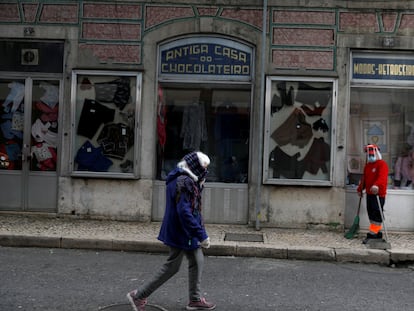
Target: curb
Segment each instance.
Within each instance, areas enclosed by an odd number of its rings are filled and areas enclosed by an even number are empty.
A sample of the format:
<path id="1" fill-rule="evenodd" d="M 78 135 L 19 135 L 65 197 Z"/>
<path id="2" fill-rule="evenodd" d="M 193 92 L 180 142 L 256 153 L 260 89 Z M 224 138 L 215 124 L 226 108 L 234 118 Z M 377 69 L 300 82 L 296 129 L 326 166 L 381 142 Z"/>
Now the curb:
<path id="1" fill-rule="evenodd" d="M 210 256 L 258 257 L 263 258 L 301 260 L 322 261 L 360 263 L 385 265 L 410 263 L 414 262 L 414 251 L 408 250 L 385 250 L 363 249 L 355 249 L 320 247 L 302 247 L 294 246 L 285 248 L 275 247 L 267 245 L 263 246 L 249 246 L 233 244 L 229 245 L 213 244 L 209 249 L 205 249 L 205 255 Z M 13 235 L 0 235 L 0 246 L 17 247 L 38 247 L 53 248 L 76 249 L 94 249 L 118 251 L 144 252 L 153 253 L 164 253 L 168 252 L 168 247 L 157 241 L 140 241 L 95 239 L 56 237 Z"/>

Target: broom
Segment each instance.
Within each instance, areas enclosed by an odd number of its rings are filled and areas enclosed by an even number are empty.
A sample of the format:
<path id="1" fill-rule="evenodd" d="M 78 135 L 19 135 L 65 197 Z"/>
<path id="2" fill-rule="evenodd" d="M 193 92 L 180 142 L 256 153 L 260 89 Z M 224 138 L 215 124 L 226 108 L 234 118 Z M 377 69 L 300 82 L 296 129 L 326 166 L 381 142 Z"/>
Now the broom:
<path id="1" fill-rule="evenodd" d="M 344 237 L 348 239 L 352 239 L 357 236 L 359 231 L 359 227 L 360 217 L 359 218 L 361 204 L 362 198 L 362 192 L 359 200 L 359 202 L 356 216 L 355 217 L 352 225 L 348 231 L 344 234 Z M 361 182 L 364 183 L 364 175 L 362 175 Z M 366 155 L 365 162 L 365 166 L 367 163 L 367 157 Z M 362 191 L 363 191 L 364 187 L 362 187 Z M 366 185 L 364 184 L 363 184 L 364 186 Z"/>
<path id="2" fill-rule="evenodd" d="M 359 216 L 361 204 L 362 196 L 359 198 L 359 202 L 356 216 L 355 217 L 352 225 L 348 231 L 344 234 L 344 237 L 348 239 L 352 239 L 356 236 L 358 235 L 359 229 L 359 224 L 360 218 Z"/>

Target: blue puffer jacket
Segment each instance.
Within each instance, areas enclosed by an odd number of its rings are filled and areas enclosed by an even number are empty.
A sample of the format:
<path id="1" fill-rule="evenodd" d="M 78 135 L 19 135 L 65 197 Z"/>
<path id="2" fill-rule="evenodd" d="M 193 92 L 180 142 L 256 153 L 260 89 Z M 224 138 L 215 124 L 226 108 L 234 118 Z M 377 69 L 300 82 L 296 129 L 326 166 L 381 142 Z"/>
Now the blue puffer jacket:
<path id="1" fill-rule="evenodd" d="M 201 241 L 205 240 L 208 236 L 204 227 L 200 210 L 196 198 L 196 193 L 191 189 L 197 186 L 194 180 L 190 177 L 181 168 L 176 168 L 169 173 L 166 182 L 166 207 L 164 216 L 158 239 L 168 246 L 188 250 L 192 250 L 198 248 Z"/>

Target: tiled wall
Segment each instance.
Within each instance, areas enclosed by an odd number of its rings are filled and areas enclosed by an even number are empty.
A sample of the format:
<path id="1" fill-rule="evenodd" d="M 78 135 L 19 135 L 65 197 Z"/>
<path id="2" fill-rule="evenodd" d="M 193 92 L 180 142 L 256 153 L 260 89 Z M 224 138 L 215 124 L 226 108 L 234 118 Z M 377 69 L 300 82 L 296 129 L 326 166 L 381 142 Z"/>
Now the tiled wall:
<path id="1" fill-rule="evenodd" d="M 178 21 L 207 18 L 243 24 L 259 35 L 262 30 L 262 6 L 254 6 L 208 5 L 209 1 L 200 1 L 200 4 L 184 4 L 180 2 L 175 5 L 171 2 L 136 2 L 70 1 L 55 3 L 44 0 L 25 2 L 0 3 L 0 24 L 36 26 L 36 25 L 65 26 L 79 27 L 79 49 L 89 49 L 103 64 L 109 60 L 114 63 L 141 64 L 143 39 L 147 33 L 159 27 L 171 24 Z M 331 8 L 325 5 L 321 7 L 280 7 L 268 5 L 268 30 L 270 36 L 269 61 L 273 69 L 299 69 L 336 71 L 336 36 L 341 33 L 376 34 L 409 36 L 414 34 L 414 11 L 397 9 L 393 10 L 379 10 L 374 8 L 350 9 L 341 7 Z M 393 8 L 392 1 L 390 1 L 390 8 Z"/>

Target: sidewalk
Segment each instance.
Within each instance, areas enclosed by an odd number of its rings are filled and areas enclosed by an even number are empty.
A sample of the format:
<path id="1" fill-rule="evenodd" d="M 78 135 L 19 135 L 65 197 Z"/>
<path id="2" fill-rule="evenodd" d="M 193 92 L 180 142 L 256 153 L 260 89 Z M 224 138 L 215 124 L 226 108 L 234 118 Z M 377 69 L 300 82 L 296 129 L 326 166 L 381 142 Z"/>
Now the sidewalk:
<path id="1" fill-rule="evenodd" d="M 234 256 L 259 257 L 281 259 L 318 260 L 344 262 L 375 263 L 385 265 L 410 263 L 414 262 L 414 232 L 406 233 L 389 233 L 389 241 L 392 248 L 387 250 L 370 249 L 360 243 L 365 234 L 361 233 L 358 239 L 348 240 L 343 237 L 343 232 L 338 231 L 264 228 L 258 231 L 246 225 L 205 225 L 211 239 L 211 247 L 205 251 L 205 255 L 218 256 Z M 32 216 L 12 215 L 4 213 L 0 215 L 0 246 L 25 246 L 59 248 L 76 248 L 152 252 L 164 252 L 168 250 L 157 238 L 160 223 L 145 223 L 99 220 L 89 220 L 69 218 L 57 218 L 51 215 L 41 216 Z"/>

